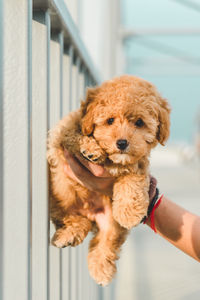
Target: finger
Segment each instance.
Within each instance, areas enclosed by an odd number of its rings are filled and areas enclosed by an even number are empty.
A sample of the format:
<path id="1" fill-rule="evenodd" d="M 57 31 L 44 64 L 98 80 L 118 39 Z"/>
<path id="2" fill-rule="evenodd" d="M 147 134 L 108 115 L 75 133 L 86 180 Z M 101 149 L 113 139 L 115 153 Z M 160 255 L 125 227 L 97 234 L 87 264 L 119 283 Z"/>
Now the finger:
<path id="1" fill-rule="evenodd" d="M 93 173 L 92 174 L 98 177 L 111 177 L 110 173 L 101 166 L 88 161 L 81 156 L 80 155 L 76 155 L 76 157 L 81 163 L 84 166 L 89 170 Z M 64 150 L 65 157 L 70 159 L 74 157 L 66 150 Z"/>
<path id="2" fill-rule="evenodd" d="M 111 177 L 110 173 L 104 168 L 102 166 L 94 164 L 90 162 L 88 164 L 90 170 L 94 175 L 98 177 L 102 177 L 106 178 L 107 177 Z"/>
<path id="3" fill-rule="evenodd" d="M 84 167 L 79 160 L 68 152 L 65 152 L 65 156 L 67 161 L 70 166 L 71 169 L 77 178 L 78 176 L 79 180 L 82 176 L 87 175 L 87 177 L 90 173 L 88 169 Z"/>
<path id="4" fill-rule="evenodd" d="M 154 196 L 155 196 L 157 184 L 157 180 L 153 177 L 151 175 L 150 180 L 149 193 L 149 197 L 151 201 Z"/>
<path id="5" fill-rule="evenodd" d="M 72 176 L 69 177 L 74 178 L 75 178 L 85 186 L 91 190 L 93 190 L 96 181 L 96 177 L 83 165 L 81 163 L 79 160 L 68 152 L 66 150 L 65 155 L 66 159 L 68 163 L 70 166 L 72 173 L 74 173 L 73 176 L 67 168 L 67 172 Z"/>
<path id="6" fill-rule="evenodd" d="M 76 181 L 81 184 L 83 183 L 77 178 L 72 170 L 69 165 L 65 164 L 64 166 L 64 170 L 65 174 L 71 178 L 72 179 Z"/>
<path id="7" fill-rule="evenodd" d="M 92 174 L 96 176 L 97 177 L 111 177 L 110 173 L 101 166 L 93 163 L 86 160 L 82 157 L 79 155 L 76 156 L 81 163 L 82 164 L 88 169 L 92 172 Z"/>
<path id="8" fill-rule="evenodd" d="M 90 172 L 89 169 L 82 164 L 82 160 L 81 158 L 81 162 L 75 157 L 69 153 L 70 152 L 65 151 L 65 156 L 68 163 L 71 169 L 71 170 L 74 174 L 69 177 L 73 178 L 77 178 L 79 180 L 76 180 L 89 189 L 89 190 L 94 191 L 99 191 L 101 194 L 103 190 L 103 193 L 109 196 L 112 196 L 112 191 L 114 180 L 115 179 L 111 176 L 103 178 L 104 177 L 97 177 Z M 68 169 L 66 171 L 70 172 Z"/>

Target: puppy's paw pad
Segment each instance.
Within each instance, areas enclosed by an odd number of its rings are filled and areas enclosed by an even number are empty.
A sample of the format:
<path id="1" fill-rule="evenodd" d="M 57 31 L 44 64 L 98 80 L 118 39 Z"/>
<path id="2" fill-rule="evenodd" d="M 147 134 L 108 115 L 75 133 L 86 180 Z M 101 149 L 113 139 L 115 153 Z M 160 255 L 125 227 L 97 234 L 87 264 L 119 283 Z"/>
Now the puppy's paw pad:
<path id="1" fill-rule="evenodd" d="M 85 150 L 83 151 L 81 151 L 82 156 L 88 160 L 92 162 L 100 163 L 104 161 L 105 159 L 101 156 L 96 156 L 95 154 L 91 154 L 89 153 Z"/>
<path id="2" fill-rule="evenodd" d="M 102 252 L 100 256 L 96 253 L 91 252 L 88 256 L 88 266 L 91 277 L 96 281 L 98 285 L 104 286 L 108 285 L 110 283 L 116 272 L 116 266 L 114 261 L 108 257 L 102 256 Z"/>
<path id="3" fill-rule="evenodd" d="M 101 163 L 105 161 L 106 155 L 104 151 L 96 142 L 94 138 L 85 136 L 81 139 L 80 144 L 80 151 L 83 156 L 84 157 L 88 160 L 92 162 L 99 163 Z"/>
<path id="4" fill-rule="evenodd" d="M 51 244 L 57 247 L 58 248 L 64 248 L 70 244 L 69 242 L 67 245 L 66 240 L 66 238 L 64 234 L 59 234 L 56 232 L 53 237 L 51 241 Z"/>
<path id="5" fill-rule="evenodd" d="M 79 230 L 78 232 L 74 232 L 68 228 L 66 229 L 58 229 L 55 233 L 51 241 L 52 245 L 53 245 L 59 248 L 63 248 L 69 246 L 73 246 L 73 247 L 78 245 L 83 241 L 87 234 L 88 233 L 83 232 L 83 230 Z"/>

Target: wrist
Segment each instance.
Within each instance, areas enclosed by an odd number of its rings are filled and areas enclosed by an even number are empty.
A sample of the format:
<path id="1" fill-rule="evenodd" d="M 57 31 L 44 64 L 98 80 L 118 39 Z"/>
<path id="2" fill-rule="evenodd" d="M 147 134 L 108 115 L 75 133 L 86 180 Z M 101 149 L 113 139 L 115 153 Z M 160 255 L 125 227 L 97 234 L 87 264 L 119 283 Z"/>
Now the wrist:
<path id="1" fill-rule="evenodd" d="M 159 195 L 159 191 L 157 187 L 156 190 L 156 191 L 154 196 L 150 202 L 147 213 L 147 216 L 143 218 L 142 223 L 145 224 L 149 225 L 154 232 L 157 233 L 156 229 L 155 220 L 156 216 L 156 212 L 161 203 L 161 202 L 163 198 L 163 194 L 161 195 Z"/>

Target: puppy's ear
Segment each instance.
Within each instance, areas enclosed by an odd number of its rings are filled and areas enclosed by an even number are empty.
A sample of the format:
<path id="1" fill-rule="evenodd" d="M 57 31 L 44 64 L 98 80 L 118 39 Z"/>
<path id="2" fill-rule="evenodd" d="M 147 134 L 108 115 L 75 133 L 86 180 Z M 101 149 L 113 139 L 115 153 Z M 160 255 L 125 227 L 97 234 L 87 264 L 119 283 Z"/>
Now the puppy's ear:
<path id="1" fill-rule="evenodd" d="M 85 101 L 81 103 L 82 122 L 81 127 L 82 125 L 82 131 L 84 135 L 89 135 L 93 133 L 94 127 L 94 119 L 93 110 L 95 106 L 94 101 L 96 96 L 98 92 L 98 87 L 94 87 L 96 88 L 88 88 L 87 91 L 86 95 L 86 99 Z"/>
<path id="2" fill-rule="evenodd" d="M 164 99 L 160 97 L 159 100 L 159 116 L 158 114 L 159 122 L 157 134 L 157 139 L 161 145 L 165 145 L 165 143 L 167 140 L 169 136 L 170 130 L 170 113 L 171 109 L 167 101 Z"/>

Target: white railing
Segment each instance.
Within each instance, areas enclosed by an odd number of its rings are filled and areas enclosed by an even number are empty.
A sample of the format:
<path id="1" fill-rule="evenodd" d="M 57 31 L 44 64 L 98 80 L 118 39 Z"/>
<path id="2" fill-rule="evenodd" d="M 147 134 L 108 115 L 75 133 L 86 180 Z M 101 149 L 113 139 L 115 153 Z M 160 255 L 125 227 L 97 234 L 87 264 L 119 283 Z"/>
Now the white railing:
<path id="1" fill-rule="evenodd" d="M 0 300 L 80 300 L 113 299 L 113 289 L 109 288 L 103 289 L 98 287 L 89 276 L 87 268 L 87 242 L 77 248 L 60 250 L 48 244 L 54 228 L 49 224 L 48 203 L 48 175 L 46 159 L 46 137 L 48 128 L 52 127 L 61 117 L 77 107 L 80 99 L 84 96 L 86 86 L 93 85 L 100 82 L 100 77 L 95 69 L 66 6 L 63 0 L 28 0 L 0 0 L 0 164 Z"/>

